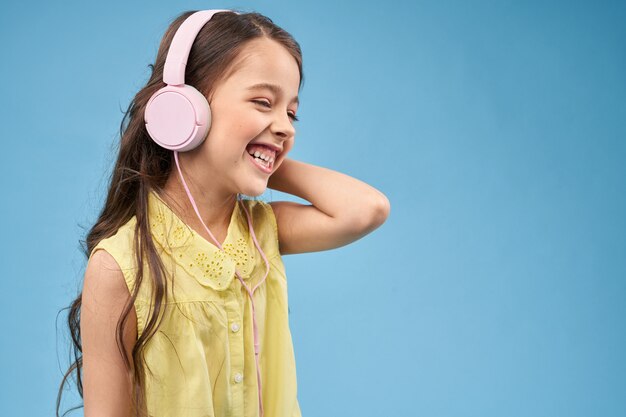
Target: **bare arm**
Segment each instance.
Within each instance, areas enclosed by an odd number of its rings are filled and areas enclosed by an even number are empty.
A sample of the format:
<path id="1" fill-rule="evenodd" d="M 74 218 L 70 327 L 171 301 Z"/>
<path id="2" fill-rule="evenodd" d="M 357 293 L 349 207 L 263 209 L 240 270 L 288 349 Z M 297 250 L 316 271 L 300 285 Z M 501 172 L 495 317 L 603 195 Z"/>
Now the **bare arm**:
<path id="1" fill-rule="evenodd" d="M 386 196 L 376 189 L 357 179 L 336 171 L 292 159 L 286 158 L 268 181 L 268 187 L 300 197 L 312 203 L 310 206 L 288 201 L 270 202 L 278 223 L 280 254 L 291 254 L 327 250 L 346 245 L 365 236 L 383 224 L 389 214 L 390 204 Z"/>
<path id="2" fill-rule="evenodd" d="M 86 269 L 83 287 L 80 326 L 83 355 L 83 385 L 84 413 L 85 417 L 131 417 L 131 373 L 127 371 L 116 341 L 116 327 L 124 307 L 130 296 L 121 270 L 114 258 L 104 250 L 97 250 L 91 257 Z M 132 364 L 131 352 L 137 336 L 137 321 L 135 311 L 132 307 L 124 334 L 124 347 Z"/>

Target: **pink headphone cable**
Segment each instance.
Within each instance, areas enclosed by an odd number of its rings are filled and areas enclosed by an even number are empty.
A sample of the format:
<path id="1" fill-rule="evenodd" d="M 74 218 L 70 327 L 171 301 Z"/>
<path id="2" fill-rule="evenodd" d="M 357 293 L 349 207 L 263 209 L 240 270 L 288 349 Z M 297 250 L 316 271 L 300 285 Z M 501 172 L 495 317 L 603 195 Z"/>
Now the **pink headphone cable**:
<path id="1" fill-rule="evenodd" d="M 269 263 L 256 238 L 253 228 L 250 216 L 244 204 L 241 204 L 244 210 L 248 221 L 249 230 L 255 244 L 266 264 L 266 271 L 264 277 L 251 291 L 246 285 L 237 270 L 235 268 L 235 274 L 245 288 L 250 298 L 251 302 L 253 317 L 253 324 L 254 344 L 258 386 L 259 390 L 259 399 L 260 417 L 263 417 L 263 413 L 261 381 L 259 366 L 259 360 L 260 346 L 254 306 L 253 295 L 254 291 L 264 282 L 269 272 Z M 224 251 L 221 245 L 213 235 L 203 221 L 189 189 L 184 179 L 180 166 L 178 156 L 178 151 L 173 151 L 178 172 L 186 192 L 195 211 L 202 224 L 211 237 L 215 242 L 217 247 L 222 251 Z M 237 204 L 240 201 L 239 196 L 237 196 Z"/>

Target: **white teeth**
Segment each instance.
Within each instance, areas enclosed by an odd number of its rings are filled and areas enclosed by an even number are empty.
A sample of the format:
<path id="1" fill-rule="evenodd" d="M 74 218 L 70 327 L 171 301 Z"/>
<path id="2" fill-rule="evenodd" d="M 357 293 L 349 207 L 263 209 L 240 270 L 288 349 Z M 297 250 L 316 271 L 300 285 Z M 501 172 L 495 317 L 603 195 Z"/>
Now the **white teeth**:
<path id="1" fill-rule="evenodd" d="M 262 153 L 258 151 L 255 151 L 252 155 L 256 157 L 260 157 L 262 159 L 266 161 L 273 162 L 273 158 Z"/>
<path id="2" fill-rule="evenodd" d="M 252 158 L 259 162 L 257 162 L 257 163 L 264 166 L 264 167 L 268 168 L 271 164 L 271 162 L 258 158 Z"/>

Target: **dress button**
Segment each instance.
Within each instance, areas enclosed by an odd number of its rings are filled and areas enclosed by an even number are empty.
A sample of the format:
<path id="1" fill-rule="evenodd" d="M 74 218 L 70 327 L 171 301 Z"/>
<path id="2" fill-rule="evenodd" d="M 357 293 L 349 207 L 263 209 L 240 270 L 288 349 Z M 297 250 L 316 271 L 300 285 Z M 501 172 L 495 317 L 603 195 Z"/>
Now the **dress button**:
<path id="1" fill-rule="evenodd" d="M 240 327 L 238 323 L 233 323 L 231 326 L 231 330 L 234 332 L 237 332 L 238 331 Z"/>
<path id="2" fill-rule="evenodd" d="M 234 379 L 236 383 L 240 383 L 242 381 L 243 377 L 241 373 L 236 373 Z"/>

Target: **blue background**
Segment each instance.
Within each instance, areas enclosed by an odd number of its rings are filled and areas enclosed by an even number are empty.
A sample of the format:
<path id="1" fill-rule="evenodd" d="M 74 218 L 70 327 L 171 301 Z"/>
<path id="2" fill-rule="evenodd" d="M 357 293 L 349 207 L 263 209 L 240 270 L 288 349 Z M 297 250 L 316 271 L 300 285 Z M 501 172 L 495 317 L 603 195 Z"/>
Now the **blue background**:
<path id="1" fill-rule="evenodd" d="M 173 17 L 188 9 L 231 8 L 262 12 L 295 36 L 303 48 L 305 76 L 296 144 L 289 157 L 347 173 L 381 190 L 392 203 L 387 223 L 355 243 L 335 250 L 284 257 L 289 283 L 290 318 L 297 363 L 299 399 L 303 416 L 495 416 L 626 416 L 626 5 L 622 2 L 386 1 L 297 1 L 230 2 L 166 1 L 118 2 L 3 2 L 0 8 L 0 32 L 3 45 L 0 124 L 4 155 L 0 176 L 2 191 L 2 319 L 0 416 L 52 416 L 61 376 L 70 363 L 65 309 L 81 289 L 85 262 L 78 245 L 102 206 L 123 110 L 147 78 L 163 32 Z M 81 402 L 74 386 L 64 394 L 63 411 Z M 263 196 L 264 200 L 301 199 L 269 190 Z"/>

